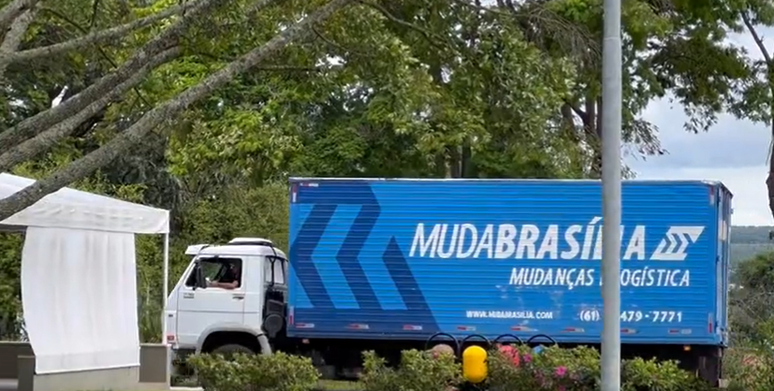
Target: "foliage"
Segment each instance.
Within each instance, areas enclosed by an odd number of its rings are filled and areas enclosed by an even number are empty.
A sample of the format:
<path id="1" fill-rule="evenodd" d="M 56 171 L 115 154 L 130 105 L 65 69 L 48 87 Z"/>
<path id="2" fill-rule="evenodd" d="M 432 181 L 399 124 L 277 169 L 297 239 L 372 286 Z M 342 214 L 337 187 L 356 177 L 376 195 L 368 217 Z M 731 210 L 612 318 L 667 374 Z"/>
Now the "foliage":
<path id="1" fill-rule="evenodd" d="M 770 348 L 759 346 L 756 348 L 732 348 L 727 350 L 723 361 L 724 369 L 730 376 L 730 383 L 728 389 L 731 391 L 758 391 L 771 390 L 774 385 L 774 355 Z"/>
<path id="2" fill-rule="evenodd" d="M 501 14 L 479 12 L 474 8 L 427 0 L 424 8 L 410 2 L 354 6 L 314 26 L 313 37 L 285 48 L 267 63 L 237 77 L 188 109 L 178 121 L 167 121 L 87 179 L 71 183 L 73 187 L 172 210 L 171 282 L 173 286 L 188 261 L 182 250 L 191 243 L 227 241 L 235 236 L 265 236 L 287 249 L 287 194 L 283 185 L 288 175 L 431 177 L 443 176 L 572 178 L 584 176 L 583 151 L 555 127 L 556 108 L 572 86 L 573 67 L 561 57 L 548 56 L 525 39 L 516 20 Z M 13 168 L 17 174 L 44 179 L 105 146 L 161 102 L 191 87 L 233 58 L 264 42 L 322 1 L 313 3 L 292 1 L 257 12 L 246 11 L 251 2 L 246 0 L 215 8 L 205 19 L 196 19 L 184 38 L 182 56 L 156 68 L 140 83 L 61 138 L 54 145 Z M 118 68 L 150 39 L 159 36 L 181 18 L 177 16 L 129 34 L 28 64 L 10 64 L 5 74 L 3 134 L 27 119 L 48 111 L 55 101 L 65 102 Z M 179 2 L 164 0 L 137 3 L 105 0 L 94 10 L 89 0 L 47 5 L 29 29 L 20 51 L 79 39 L 91 28 L 98 30 L 163 12 Z M 161 243 L 157 238 L 139 237 L 138 242 L 138 294 L 142 341 L 157 341 L 161 332 Z M 3 283 L 0 289 L 3 317 L 14 323 L 20 312 L 19 264 L 21 237 L 10 235 L 0 238 Z M 478 40 L 457 30 L 458 22 L 478 31 Z M 19 324 L 9 327 L 9 338 L 15 338 Z"/>
<path id="3" fill-rule="evenodd" d="M 433 355 L 430 351 L 407 350 L 402 352 L 400 363 L 396 368 L 388 367 L 385 359 L 377 356 L 374 351 L 364 352 L 364 368 L 361 380 L 365 391 L 448 391 L 450 387 L 459 385 L 462 380 L 461 366 L 457 363 L 454 355 L 450 354 Z"/>
<path id="4" fill-rule="evenodd" d="M 514 390 L 521 389 L 555 391 L 576 391 L 597 390 L 600 386 L 600 357 L 596 350 L 586 347 L 567 349 L 548 347 L 537 353 L 528 346 L 503 346 L 490 352 L 488 385 L 491 390 Z M 622 391 L 669 391 L 700 390 L 704 385 L 692 374 L 679 369 L 675 362 L 660 362 L 638 358 L 633 360 L 624 361 L 622 365 Z"/>
<path id="5" fill-rule="evenodd" d="M 0 280 L 6 282 L 0 286 L 0 339 L 5 339 L 16 340 L 21 338 L 22 325 L 20 320 L 22 312 L 21 301 L 21 288 L 19 283 L 21 275 L 20 264 L 19 260 L 21 251 L 22 241 L 20 235 L 4 233 L 0 233 Z"/>
<path id="6" fill-rule="evenodd" d="M 723 366 L 730 380 L 729 389 L 743 391 L 771 390 L 774 384 L 774 309 L 774 253 L 765 251 L 741 263 L 736 274 L 737 288 L 730 292 L 729 315 L 732 347 L 726 350 Z"/>
<path id="7" fill-rule="evenodd" d="M 740 264 L 737 273 L 739 282 L 745 287 L 749 288 L 752 291 L 762 292 L 774 290 L 774 252 L 760 253 Z"/>
<path id="8" fill-rule="evenodd" d="M 227 359 L 219 355 L 200 354 L 189 357 L 187 362 L 196 372 L 200 382 L 205 390 L 222 391 L 239 391 L 250 390 L 273 391 L 309 391 L 316 387 L 319 376 L 310 359 L 279 352 L 269 356 L 263 355 L 255 355 L 235 354 L 233 358 Z"/>
<path id="9" fill-rule="evenodd" d="M 708 385 L 704 384 L 692 374 L 679 368 L 676 362 L 672 361 L 666 361 L 658 362 L 654 359 L 648 360 L 641 358 L 624 361 L 622 365 L 622 378 L 623 380 L 622 389 L 626 391 L 684 391 L 709 389 Z"/>
<path id="10" fill-rule="evenodd" d="M 774 253 L 769 252 L 759 254 L 754 257 L 739 264 L 734 277 L 736 288 L 730 291 L 729 298 L 729 317 L 732 341 L 736 347 L 757 348 L 771 343 L 774 339 L 774 285 Z"/>

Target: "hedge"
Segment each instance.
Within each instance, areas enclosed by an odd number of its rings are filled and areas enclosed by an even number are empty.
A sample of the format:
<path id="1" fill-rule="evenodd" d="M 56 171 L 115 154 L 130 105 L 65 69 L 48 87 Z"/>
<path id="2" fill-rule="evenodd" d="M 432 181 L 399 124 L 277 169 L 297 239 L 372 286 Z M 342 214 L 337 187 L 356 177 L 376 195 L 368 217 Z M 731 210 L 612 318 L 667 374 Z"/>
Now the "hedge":
<path id="1" fill-rule="evenodd" d="M 770 391 L 774 390 L 774 352 L 770 346 L 765 346 L 757 349 L 731 348 L 726 350 L 723 366 L 724 372 L 732 374 L 728 387 L 728 391 Z"/>
<path id="2" fill-rule="evenodd" d="M 309 358 L 289 355 L 282 353 L 277 353 L 271 356 L 236 354 L 228 360 L 218 355 L 195 355 L 188 358 L 187 364 L 195 370 L 201 386 L 206 390 L 221 391 L 243 391 L 247 390 L 274 391 L 307 391 L 312 390 L 317 386 L 319 374 Z"/>
<path id="3" fill-rule="evenodd" d="M 488 375 L 485 381 L 474 386 L 478 390 L 501 391 L 588 391 L 600 389 L 600 355 L 595 349 L 583 347 L 568 349 L 547 346 L 538 353 L 526 346 L 501 346 L 488 352 Z M 237 355 L 228 361 L 220 356 L 198 355 L 189 358 L 188 363 L 196 372 L 202 387 L 208 391 L 310 391 L 317 388 L 319 375 L 309 358 L 278 353 L 271 356 L 253 355 Z M 388 367 L 385 360 L 372 352 L 364 352 L 364 366 L 359 385 L 362 391 L 447 391 L 471 388 L 463 379 L 461 365 L 453 354 L 445 354 L 434 351 L 403 351 L 400 364 L 396 367 Z M 676 362 L 635 359 L 622 362 L 622 391 L 698 391 L 707 389 L 707 385 L 692 374 L 679 369 Z"/>

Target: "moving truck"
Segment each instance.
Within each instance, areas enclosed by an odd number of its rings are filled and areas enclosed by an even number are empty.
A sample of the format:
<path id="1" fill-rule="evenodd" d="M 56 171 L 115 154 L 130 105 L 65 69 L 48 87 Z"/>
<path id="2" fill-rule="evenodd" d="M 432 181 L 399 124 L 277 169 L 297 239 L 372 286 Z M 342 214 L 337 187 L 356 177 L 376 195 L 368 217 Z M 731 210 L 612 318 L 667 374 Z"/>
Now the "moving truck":
<path id="1" fill-rule="evenodd" d="M 328 372 L 346 373 L 358 367 L 362 350 L 376 350 L 389 357 L 406 348 L 422 348 L 435 341 L 460 345 L 498 341 L 519 341 L 530 344 L 599 345 L 602 330 L 601 263 L 602 200 L 599 180 L 338 179 L 332 178 L 291 178 L 290 183 L 289 250 L 287 254 L 265 239 L 240 238 L 225 245 L 200 247 L 169 298 L 167 310 L 168 339 L 178 351 L 245 351 L 268 354 L 276 349 L 309 355 Z M 633 180 L 622 184 L 623 206 L 621 260 L 621 333 L 622 355 L 681 360 L 681 365 L 717 385 L 722 376 L 721 359 L 728 342 L 728 287 L 729 233 L 732 195 L 721 183 L 705 181 L 655 181 Z M 239 264 L 241 283 L 235 290 L 210 286 L 233 264 Z"/>

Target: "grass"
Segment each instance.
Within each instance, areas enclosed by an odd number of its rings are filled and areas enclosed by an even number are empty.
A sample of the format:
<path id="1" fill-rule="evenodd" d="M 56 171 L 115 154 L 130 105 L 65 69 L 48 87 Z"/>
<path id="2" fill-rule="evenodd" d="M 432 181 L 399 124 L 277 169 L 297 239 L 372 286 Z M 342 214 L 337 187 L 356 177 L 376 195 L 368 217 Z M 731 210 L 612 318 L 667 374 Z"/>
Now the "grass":
<path id="1" fill-rule="evenodd" d="M 362 389 L 357 381 L 353 381 L 331 380 L 320 380 L 320 389 L 328 391 L 349 391 L 351 390 L 356 391 Z"/>

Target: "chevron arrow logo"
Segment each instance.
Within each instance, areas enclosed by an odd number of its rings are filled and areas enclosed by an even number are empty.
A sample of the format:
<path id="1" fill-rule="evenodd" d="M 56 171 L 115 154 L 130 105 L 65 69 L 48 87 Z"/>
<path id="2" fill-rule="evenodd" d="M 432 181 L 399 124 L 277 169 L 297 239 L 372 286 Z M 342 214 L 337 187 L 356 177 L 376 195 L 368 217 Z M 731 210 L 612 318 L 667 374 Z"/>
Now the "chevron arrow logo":
<path id="1" fill-rule="evenodd" d="M 661 241 L 656 249 L 653 253 L 650 259 L 658 261 L 684 261 L 687 256 L 687 249 L 689 245 L 695 243 L 704 231 L 705 227 L 701 226 L 672 226 L 666 233 L 665 237 Z"/>

